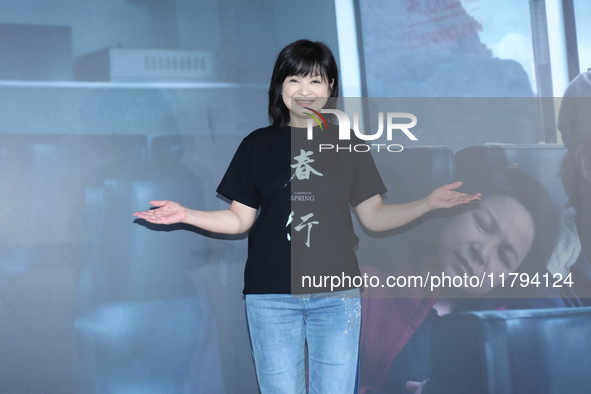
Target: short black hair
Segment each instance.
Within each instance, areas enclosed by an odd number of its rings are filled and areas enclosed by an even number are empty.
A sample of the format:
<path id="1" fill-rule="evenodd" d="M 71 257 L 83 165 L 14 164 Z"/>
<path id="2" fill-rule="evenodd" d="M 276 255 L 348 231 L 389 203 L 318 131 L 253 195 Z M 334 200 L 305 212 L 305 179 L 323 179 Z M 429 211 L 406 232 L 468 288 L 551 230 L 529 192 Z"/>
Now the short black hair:
<path id="1" fill-rule="evenodd" d="M 274 125 L 283 126 L 288 125 L 290 118 L 289 112 L 282 99 L 282 89 L 283 83 L 288 76 L 307 76 L 317 73 L 326 81 L 330 84 L 332 84 L 330 97 L 338 97 L 339 91 L 339 79 L 337 63 L 330 49 L 323 42 L 315 42 L 303 39 L 294 42 L 286 46 L 279 54 L 275 63 L 269 87 L 269 95 L 268 114 L 271 121 Z"/>

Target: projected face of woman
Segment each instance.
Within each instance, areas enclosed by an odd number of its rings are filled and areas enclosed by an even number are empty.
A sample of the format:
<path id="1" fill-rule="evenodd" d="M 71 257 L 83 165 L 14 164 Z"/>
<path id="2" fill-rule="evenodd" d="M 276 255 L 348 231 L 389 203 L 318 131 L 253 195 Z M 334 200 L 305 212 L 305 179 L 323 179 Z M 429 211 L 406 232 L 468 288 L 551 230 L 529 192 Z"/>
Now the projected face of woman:
<path id="1" fill-rule="evenodd" d="M 479 207 L 467 211 L 451 218 L 448 224 L 444 227 L 438 250 L 439 261 L 444 272 L 448 275 L 462 276 L 466 275 L 470 276 L 487 277 L 491 274 L 497 279 L 501 273 L 515 272 L 520 266 L 531 247 L 534 237 L 534 224 L 531 216 L 524 206 L 512 197 L 501 195 L 493 195 L 480 202 Z M 492 289 L 490 278 L 480 287 L 467 286 L 464 290 L 473 293 L 486 293 Z"/>

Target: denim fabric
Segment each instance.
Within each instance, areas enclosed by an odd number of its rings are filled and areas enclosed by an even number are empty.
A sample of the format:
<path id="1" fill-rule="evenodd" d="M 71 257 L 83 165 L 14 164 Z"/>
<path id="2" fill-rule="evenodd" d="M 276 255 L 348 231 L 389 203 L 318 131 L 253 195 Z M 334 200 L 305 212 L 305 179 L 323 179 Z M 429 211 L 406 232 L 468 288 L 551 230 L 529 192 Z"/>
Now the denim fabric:
<path id="1" fill-rule="evenodd" d="M 345 394 L 356 392 L 356 383 L 361 315 L 361 306 L 359 288 L 339 292 L 297 295 L 281 294 L 250 294 L 246 296 L 246 306 L 253 353 L 260 390 L 264 394 L 295 394 L 306 393 L 306 382 L 305 375 L 306 355 L 305 348 L 307 344 L 309 372 L 309 393 L 314 394 L 338 393 Z"/>

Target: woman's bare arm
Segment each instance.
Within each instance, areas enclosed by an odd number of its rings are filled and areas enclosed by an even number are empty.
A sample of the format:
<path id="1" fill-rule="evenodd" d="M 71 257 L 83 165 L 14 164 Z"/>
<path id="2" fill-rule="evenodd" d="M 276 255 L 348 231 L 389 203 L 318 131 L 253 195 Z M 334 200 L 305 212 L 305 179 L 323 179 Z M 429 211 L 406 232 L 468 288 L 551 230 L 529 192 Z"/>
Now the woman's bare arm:
<path id="1" fill-rule="evenodd" d="M 247 232 L 252 226 L 256 217 L 257 210 L 234 200 L 227 210 L 209 211 L 204 211 L 187 208 L 176 202 L 164 200 L 159 201 L 151 201 L 150 204 L 158 208 L 134 213 L 134 216 L 156 224 L 166 224 L 184 223 L 212 232 L 226 234 L 239 234 Z"/>
<path id="2" fill-rule="evenodd" d="M 364 201 L 355 207 L 357 213 L 362 224 L 368 229 L 372 231 L 384 231 L 400 227 L 407 224 L 432 210 L 442 208 L 450 208 L 457 205 L 467 203 L 473 200 L 480 199 L 480 194 L 467 194 L 453 190 L 461 186 L 463 182 L 456 182 L 451 184 L 442 186 L 434 190 L 430 195 L 423 199 L 404 204 L 384 204 L 381 195 L 376 195 Z"/>

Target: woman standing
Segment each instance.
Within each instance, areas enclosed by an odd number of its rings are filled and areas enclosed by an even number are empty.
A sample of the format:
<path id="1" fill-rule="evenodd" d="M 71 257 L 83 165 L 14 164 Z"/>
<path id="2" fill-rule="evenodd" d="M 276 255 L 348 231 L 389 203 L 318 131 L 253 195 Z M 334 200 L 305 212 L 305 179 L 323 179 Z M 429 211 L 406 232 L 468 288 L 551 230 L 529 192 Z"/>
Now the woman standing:
<path id="1" fill-rule="evenodd" d="M 237 234 L 249 231 L 249 246 L 244 287 L 249 328 L 259 385 L 262 393 L 306 393 L 306 348 L 309 366 L 309 393 L 351 393 L 355 391 L 361 311 L 359 289 L 350 283 L 316 285 L 311 281 L 304 284 L 303 277 L 317 278 L 360 275 L 353 249 L 357 241 L 353 231 L 349 205 L 354 207 L 363 225 L 373 231 L 383 231 L 404 225 L 433 209 L 450 207 L 477 199 L 480 195 L 468 195 L 452 190 L 460 186 L 459 182 L 436 189 L 426 198 L 406 204 L 384 205 L 380 194 L 386 191 L 369 152 L 319 152 L 311 142 L 337 141 L 336 133 L 322 132 L 314 127 L 314 141 L 305 138 L 311 111 L 318 111 L 326 105 L 328 98 L 338 97 L 338 70 L 333 54 L 324 43 L 299 40 L 283 48 L 276 61 L 269 89 L 269 114 L 273 125 L 252 132 L 242 141 L 217 191 L 232 200 L 229 210 L 203 211 L 186 208 L 173 201 L 151 201 L 157 209 L 134 213 L 137 217 L 159 224 L 186 223 L 211 232 Z"/>

